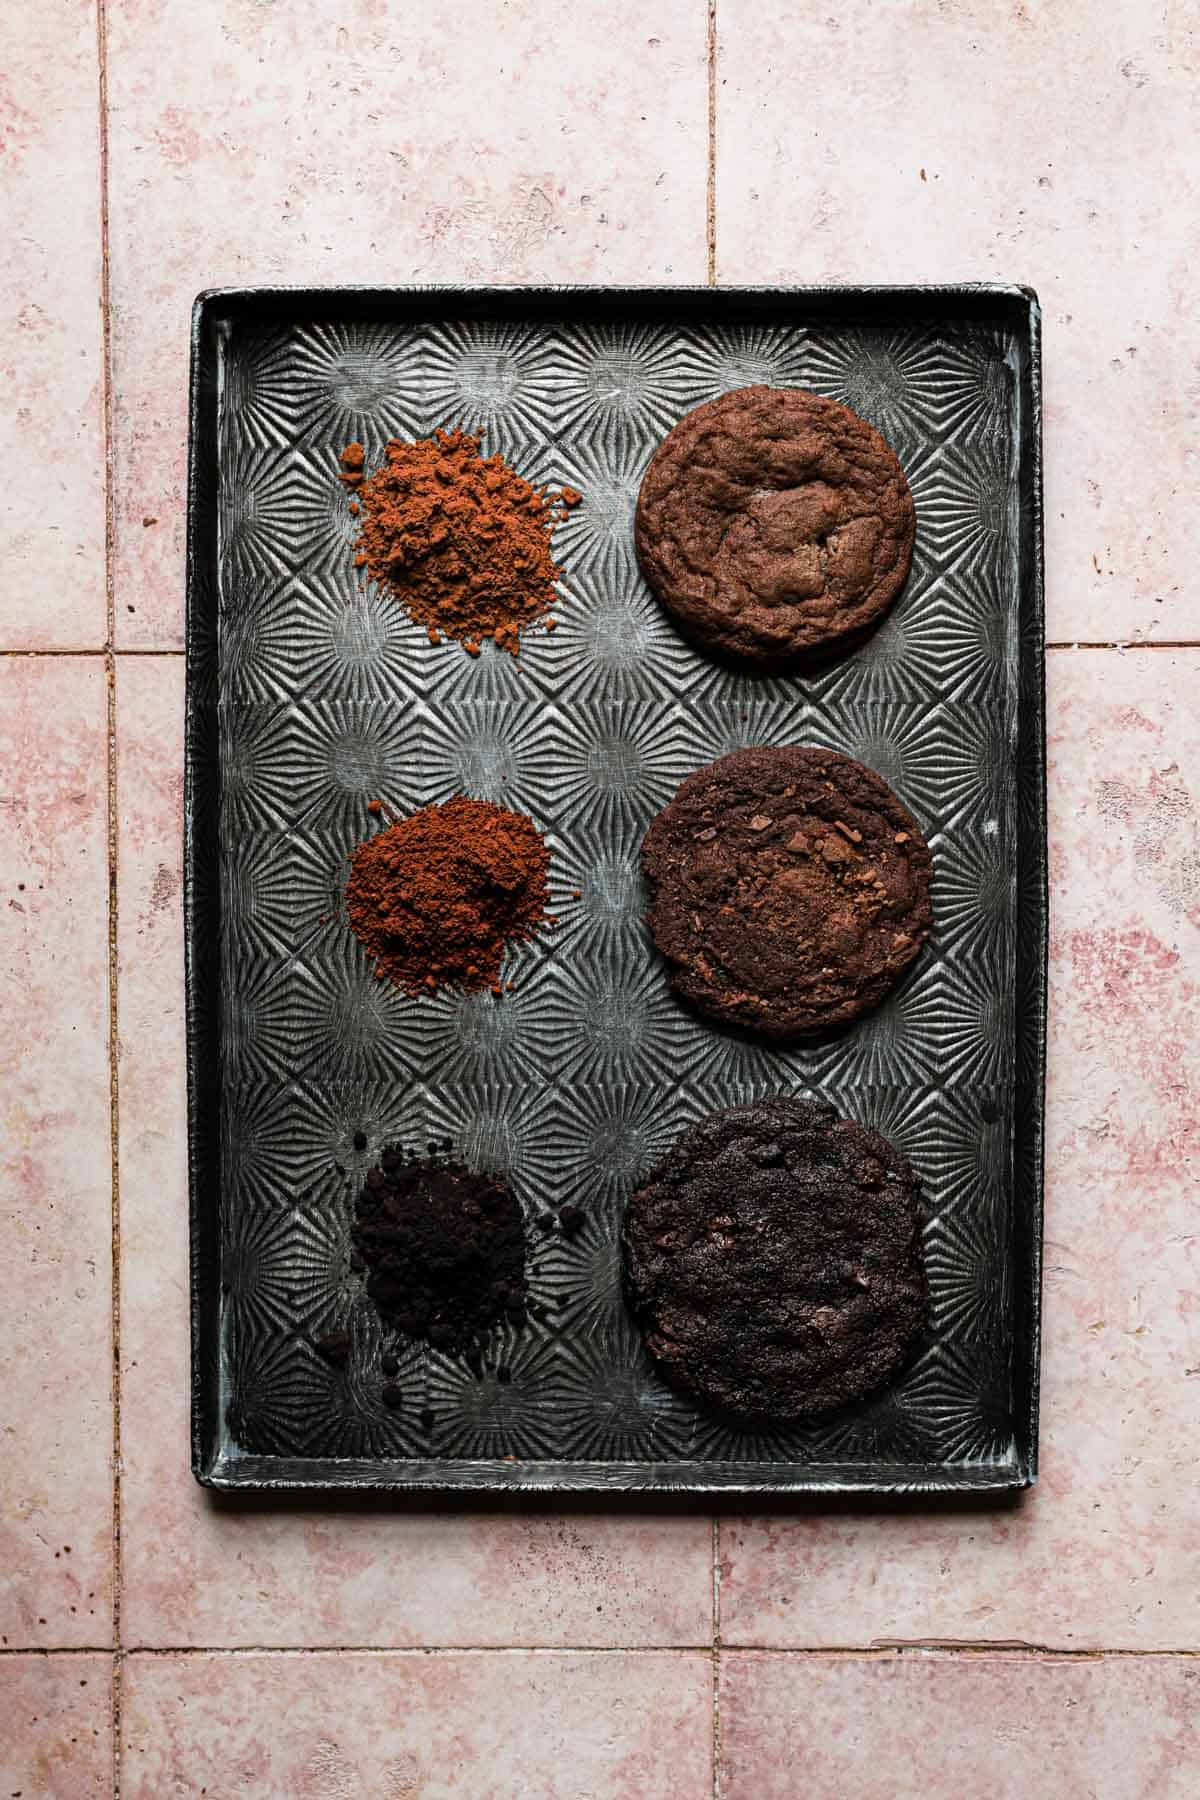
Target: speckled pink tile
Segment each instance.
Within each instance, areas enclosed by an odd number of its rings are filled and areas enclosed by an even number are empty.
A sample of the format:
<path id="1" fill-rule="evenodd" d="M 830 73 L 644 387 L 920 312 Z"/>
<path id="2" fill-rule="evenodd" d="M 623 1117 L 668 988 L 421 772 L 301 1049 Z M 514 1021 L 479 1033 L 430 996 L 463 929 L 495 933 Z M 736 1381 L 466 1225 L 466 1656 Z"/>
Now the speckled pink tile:
<path id="1" fill-rule="evenodd" d="M 0 369 L 5 395 L 0 411 L 0 456 L 5 472 L 0 499 L 0 649 L 84 649 L 103 646 L 107 633 L 99 129 L 99 69 L 94 0 L 45 0 L 45 5 L 0 7 L 0 160 L 4 253 L 0 285 Z"/>
<path id="2" fill-rule="evenodd" d="M 131 1657 L 125 1665 L 122 1714 L 123 1795 L 144 1800 L 178 1792 L 237 1795 L 240 1800 L 455 1800 L 641 1800 L 670 1793 L 674 1800 L 698 1800 L 712 1793 L 711 1676 L 708 1657 L 697 1654 L 486 1654 Z"/>
<path id="3" fill-rule="evenodd" d="M 0 1316 L 5 1320 L 0 1472 L 0 1643 L 9 1647 L 106 1645 L 111 1633 L 111 1149 L 107 1055 L 106 688 L 100 658 L 0 657 L 0 1009 L 6 1022 L 0 1038 Z"/>
<path id="4" fill-rule="evenodd" d="M 1193 275 L 1200 239 L 1193 91 L 1200 66 L 1200 15 L 1191 0 L 1118 0 L 1091 8 L 969 0 L 852 0 L 837 6 L 774 9 L 752 0 L 720 0 L 719 24 L 717 252 L 721 281 L 1019 281 L 1036 287 L 1044 304 L 1048 606 L 1050 639 L 1191 639 L 1197 634 L 1192 572 L 1200 554 L 1200 519 L 1187 497 L 1194 491 L 1197 396 L 1194 372 Z"/>
<path id="5" fill-rule="evenodd" d="M 722 1529 L 721 1629 L 727 1643 L 858 1647 L 893 1640 L 1019 1641 L 1058 1647 L 1200 1648 L 1200 1515 L 1195 1496 L 1195 1449 L 1200 1431 L 1200 1060 L 1195 1025 L 1200 989 L 1200 652 L 1053 652 L 1049 660 L 1052 925 L 1041 1482 L 1018 1510 L 865 1512 L 727 1521 Z"/>
<path id="6" fill-rule="evenodd" d="M 111 252 L 116 422 L 117 639 L 123 647 L 175 645 L 182 625 L 186 351 L 190 302 L 202 286 L 250 282 L 702 281 L 706 258 L 706 8 L 695 0 L 612 0 L 565 15 L 551 0 L 517 0 L 498 13 L 371 4 L 346 15 L 317 0 L 276 8 L 248 0 L 111 0 L 108 10 L 111 117 Z"/>
<path id="7" fill-rule="evenodd" d="M 496 1515 L 444 1505 L 417 1512 L 216 1510 L 188 1474 L 187 1224 L 180 863 L 183 671 L 179 658 L 131 657 L 119 662 L 120 960 L 124 1633 L 131 1645 L 539 1645 L 705 1644 L 711 1637 L 711 1527 L 704 1518 L 568 1512 Z"/>
<path id="8" fill-rule="evenodd" d="M 0 1658 L 0 1794 L 16 1800 L 104 1800 L 113 1793 L 111 1657 L 104 1655 L 60 1655 L 26 1654 Z"/>
<path id="9" fill-rule="evenodd" d="M 1188 1800 L 1200 1789 L 1200 1664 L 1180 1657 L 1033 1659 L 1023 1656 L 906 1655 L 871 1658 L 736 1654 L 722 1657 L 720 1703 L 722 1800 L 855 1800 L 893 1800 L 896 1795 L 920 1795 L 925 1800 L 1028 1800 L 1050 1795 L 1092 1800 Z"/>

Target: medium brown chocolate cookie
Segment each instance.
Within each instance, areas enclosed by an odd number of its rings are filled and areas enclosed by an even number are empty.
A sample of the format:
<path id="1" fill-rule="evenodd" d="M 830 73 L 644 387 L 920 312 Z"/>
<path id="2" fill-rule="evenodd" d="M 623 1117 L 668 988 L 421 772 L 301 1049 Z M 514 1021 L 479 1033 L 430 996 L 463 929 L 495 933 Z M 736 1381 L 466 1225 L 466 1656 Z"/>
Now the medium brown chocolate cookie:
<path id="1" fill-rule="evenodd" d="M 915 512 L 908 484 L 897 458 L 879 433 L 845 405 L 804 390 L 756 386 L 729 392 L 689 412 L 658 447 L 642 482 L 635 520 L 636 550 L 646 579 L 683 633 L 703 650 L 763 669 L 786 668 L 861 634 L 896 600 L 908 576 L 915 534 Z"/>
<path id="2" fill-rule="evenodd" d="M 880 1135 L 816 1101 L 781 1097 L 713 1113 L 688 1130 L 629 1201 L 621 1231 L 626 1290 L 652 1356 L 669 1382 L 721 1411 L 782 1422 L 849 1403 L 890 1380 L 912 1355 L 927 1321 L 927 1287 L 922 1258 L 918 1179 L 906 1157 Z"/>
<path id="3" fill-rule="evenodd" d="M 642 845 L 642 869 L 652 897 L 648 920 L 656 945 L 670 964 L 675 991 L 708 1017 L 782 1043 L 850 1020 L 881 1001 L 931 933 L 931 855 L 917 824 L 879 775 L 833 750 L 784 746 L 737 750 L 691 775 L 651 824 Z"/>

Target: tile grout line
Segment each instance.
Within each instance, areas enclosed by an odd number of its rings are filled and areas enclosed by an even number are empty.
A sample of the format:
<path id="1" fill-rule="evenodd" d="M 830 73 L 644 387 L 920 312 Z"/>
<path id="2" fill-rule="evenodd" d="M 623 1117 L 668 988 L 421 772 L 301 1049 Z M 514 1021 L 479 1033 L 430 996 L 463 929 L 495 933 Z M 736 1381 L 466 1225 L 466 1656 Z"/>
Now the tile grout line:
<path id="1" fill-rule="evenodd" d="M 712 1665 L 712 1768 L 714 1800 L 721 1800 L 721 1728 L 720 1711 L 721 1619 L 720 1514 L 714 1514 L 712 1521 L 712 1604 L 713 1620 Z"/>
<path id="2" fill-rule="evenodd" d="M 711 1643 L 628 1645 L 469 1645 L 385 1646 L 366 1644 L 324 1645 L 123 1645 L 122 1659 L 134 1656 L 164 1658 L 224 1657 L 233 1659 L 272 1656 L 292 1659 L 352 1655 L 383 1659 L 458 1657 L 583 1656 L 617 1657 L 688 1656 L 712 1664 L 715 1646 Z M 1141 1649 L 1096 1647 L 1078 1648 L 1000 1640 L 992 1641 L 933 1640 L 881 1641 L 863 1645 L 783 1646 L 755 1643 L 721 1646 L 722 1655 L 758 1657 L 881 1660 L 926 1656 L 1072 1661 L 1182 1659 L 1200 1661 L 1200 1648 L 1169 1646 Z M 112 1645 L 75 1646 L 9 1645 L 0 1647 L 0 1665 L 7 1658 L 112 1657 Z"/>
<path id="3" fill-rule="evenodd" d="M 116 667 L 111 653 L 105 657 L 107 706 L 107 768 L 108 942 L 110 1147 L 112 1208 L 111 1231 L 112 1289 L 112 1600 L 113 1798 L 120 1800 L 120 1767 L 119 1736 L 121 1705 L 122 1642 L 121 1429 L 120 1352 L 120 1268 L 118 1014 L 118 917 L 117 712 Z"/>
<path id="4" fill-rule="evenodd" d="M 1009 1640 L 982 1641 L 931 1639 L 927 1640 L 879 1640 L 861 1645 L 775 1646 L 761 1642 L 722 1646 L 729 1655 L 881 1660 L 909 1656 L 941 1656 L 949 1659 L 997 1657 L 1015 1661 L 1022 1658 L 1087 1662 L 1107 1659 L 1146 1660 L 1157 1658 L 1200 1659 L 1200 1648 L 1162 1647 L 1139 1649 L 1109 1647 L 1078 1648 Z"/>
<path id="5" fill-rule="evenodd" d="M 99 195 L 101 262 L 100 273 L 100 297 L 102 336 L 102 402 L 105 484 L 105 584 L 106 638 L 102 653 L 110 659 L 115 651 L 115 595 L 114 591 L 115 503 L 113 487 L 113 388 L 112 377 L 108 185 L 107 0 L 96 0 L 98 77 Z M 62 652 L 48 651 L 33 654 L 78 654 L 70 651 Z"/>
<path id="6" fill-rule="evenodd" d="M 691 1657 L 711 1665 L 715 1656 L 713 1643 L 637 1645 L 462 1645 L 384 1646 L 368 1644 L 322 1645 L 169 1645 L 125 1644 L 121 1657 L 186 1658 L 336 1657 L 350 1655 L 381 1659 L 460 1657 Z M 1000 1640 L 975 1642 L 948 1640 L 877 1642 L 863 1645 L 779 1646 L 752 1643 L 721 1646 L 722 1655 L 799 1659 L 882 1660 L 926 1656 L 1091 1662 L 1103 1660 L 1150 1661 L 1157 1659 L 1200 1661 L 1200 1648 L 1169 1646 L 1141 1649 L 1093 1647 L 1086 1649 Z M 20 1657 L 57 1658 L 112 1657 L 111 1645 L 52 1646 L 36 1645 L 0 1647 L 0 1661 Z"/>
<path id="7" fill-rule="evenodd" d="M 716 126 L 717 92 L 716 68 L 717 60 L 717 0 L 707 0 L 706 42 L 707 90 L 706 241 L 706 278 L 708 286 L 715 287 L 717 279 L 716 237 Z"/>
<path id="8" fill-rule="evenodd" d="M 68 649 L 28 648 L 0 648 L 0 657 L 17 658 L 113 658 L 120 660 L 131 657 L 186 656 L 186 650 L 183 646 L 155 647 L 130 647 L 116 650 L 109 641 L 103 645 Z"/>
<path id="9" fill-rule="evenodd" d="M 96 0 L 101 267 L 100 280 L 103 368 L 103 413 L 105 482 L 106 728 L 108 919 L 108 1001 L 111 1214 L 112 1436 L 112 1657 L 111 1702 L 113 1800 L 121 1800 L 122 1619 L 120 1311 L 120 1251 L 118 1013 L 118 895 L 117 704 L 115 645 L 115 502 L 113 475 L 113 396 L 111 322 L 107 32 L 107 0 Z"/>
<path id="10" fill-rule="evenodd" d="M 1048 650 L 1113 650 L 1118 652 L 1152 650 L 1186 650 L 1200 648 L 1200 639 L 1186 640 L 1094 640 L 1073 639 L 1069 640 L 1047 640 L 1044 647 Z"/>

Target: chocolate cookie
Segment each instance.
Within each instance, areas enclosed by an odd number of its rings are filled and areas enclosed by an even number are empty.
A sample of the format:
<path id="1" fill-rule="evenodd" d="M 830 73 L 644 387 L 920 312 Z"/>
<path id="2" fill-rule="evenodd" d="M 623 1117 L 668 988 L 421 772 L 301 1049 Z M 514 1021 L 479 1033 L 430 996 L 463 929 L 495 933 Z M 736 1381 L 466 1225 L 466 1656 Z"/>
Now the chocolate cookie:
<path id="1" fill-rule="evenodd" d="M 636 549 L 646 579 L 683 633 L 703 650 L 763 669 L 785 668 L 864 633 L 898 597 L 909 571 L 915 534 L 915 511 L 909 486 L 896 456 L 879 433 L 845 405 L 804 390 L 756 386 L 729 392 L 689 412 L 659 446 L 643 478 L 635 520 Z"/>
<path id="2" fill-rule="evenodd" d="M 921 1251 L 919 1180 L 906 1157 L 872 1129 L 838 1117 L 832 1108 L 816 1101 L 781 1097 L 715 1112 L 685 1132 L 657 1170 L 632 1194 L 621 1234 L 626 1289 L 649 1351 L 669 1382 L 720 1411 L 783 1422 L 846 1404 L 891 1380 L 911 1357 L 927 1321 L 927 1288 Z"/>
<path id="3" fill-rule="evenodd" d="M 652 900 L 647 918 L 656 944 L 669 963 L 675 990 L 704 1015 L 782 1043 L 850 1020 L 879 1002 L 918 953 L 931 930 L 931 854 L 915 821 L 879 775 L 833 750 L 788 746 L 739 749 L 691 775 L 651 824 L 642 845 L 642 867 Z"/>

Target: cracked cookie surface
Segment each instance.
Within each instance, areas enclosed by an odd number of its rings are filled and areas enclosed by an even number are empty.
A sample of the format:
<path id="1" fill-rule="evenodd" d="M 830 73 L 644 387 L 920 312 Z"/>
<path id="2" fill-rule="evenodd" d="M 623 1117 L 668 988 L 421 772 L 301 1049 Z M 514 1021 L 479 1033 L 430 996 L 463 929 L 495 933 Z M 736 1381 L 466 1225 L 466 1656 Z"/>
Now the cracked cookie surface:
<path id="1" fill-rule="evenodd" d="M 928 1299 L 921 1245 L 920 1181 L 907 1158 L 881 1135 L 817 1101 L 781 1096 L 712 1113 L 686 1131 L 627 1204 L 622 1230 L 623 1269 L 627 1295 L 651 1356 L 670 1383 L 721 1412 L 782 1423 L 849 1403 L 890 1381 L 913 1355 L 927 1322 Z"/>
<path id="2" fill-rule="evenodd" d="M 932 931 L 931 856 L 919 826 L 880 775 L 836 751 L 798 745 L 739 749 L 691 774 L 650 825 L 642 844 L 642 868 L 651 899 L 647 921 L 679 995 L 704 1016 L 785 1043 L 847 1022 L 879 1003 L 915 958 Z"/>
<path id="3" fill-rule="evenodd" d="M 754 386 L 727 393 L 689 412 L 659 445 L 643 478 L 635 517 L 635 543 L 645 578 L 686 637 L 707 652 L 766 670 L 785 668 L 859 637 L 883 615 L 901 592 L 910 570 L 916 522 L 911 490 L 896 455 L 877 431 L 845 405 L 805 390 Z"/>

